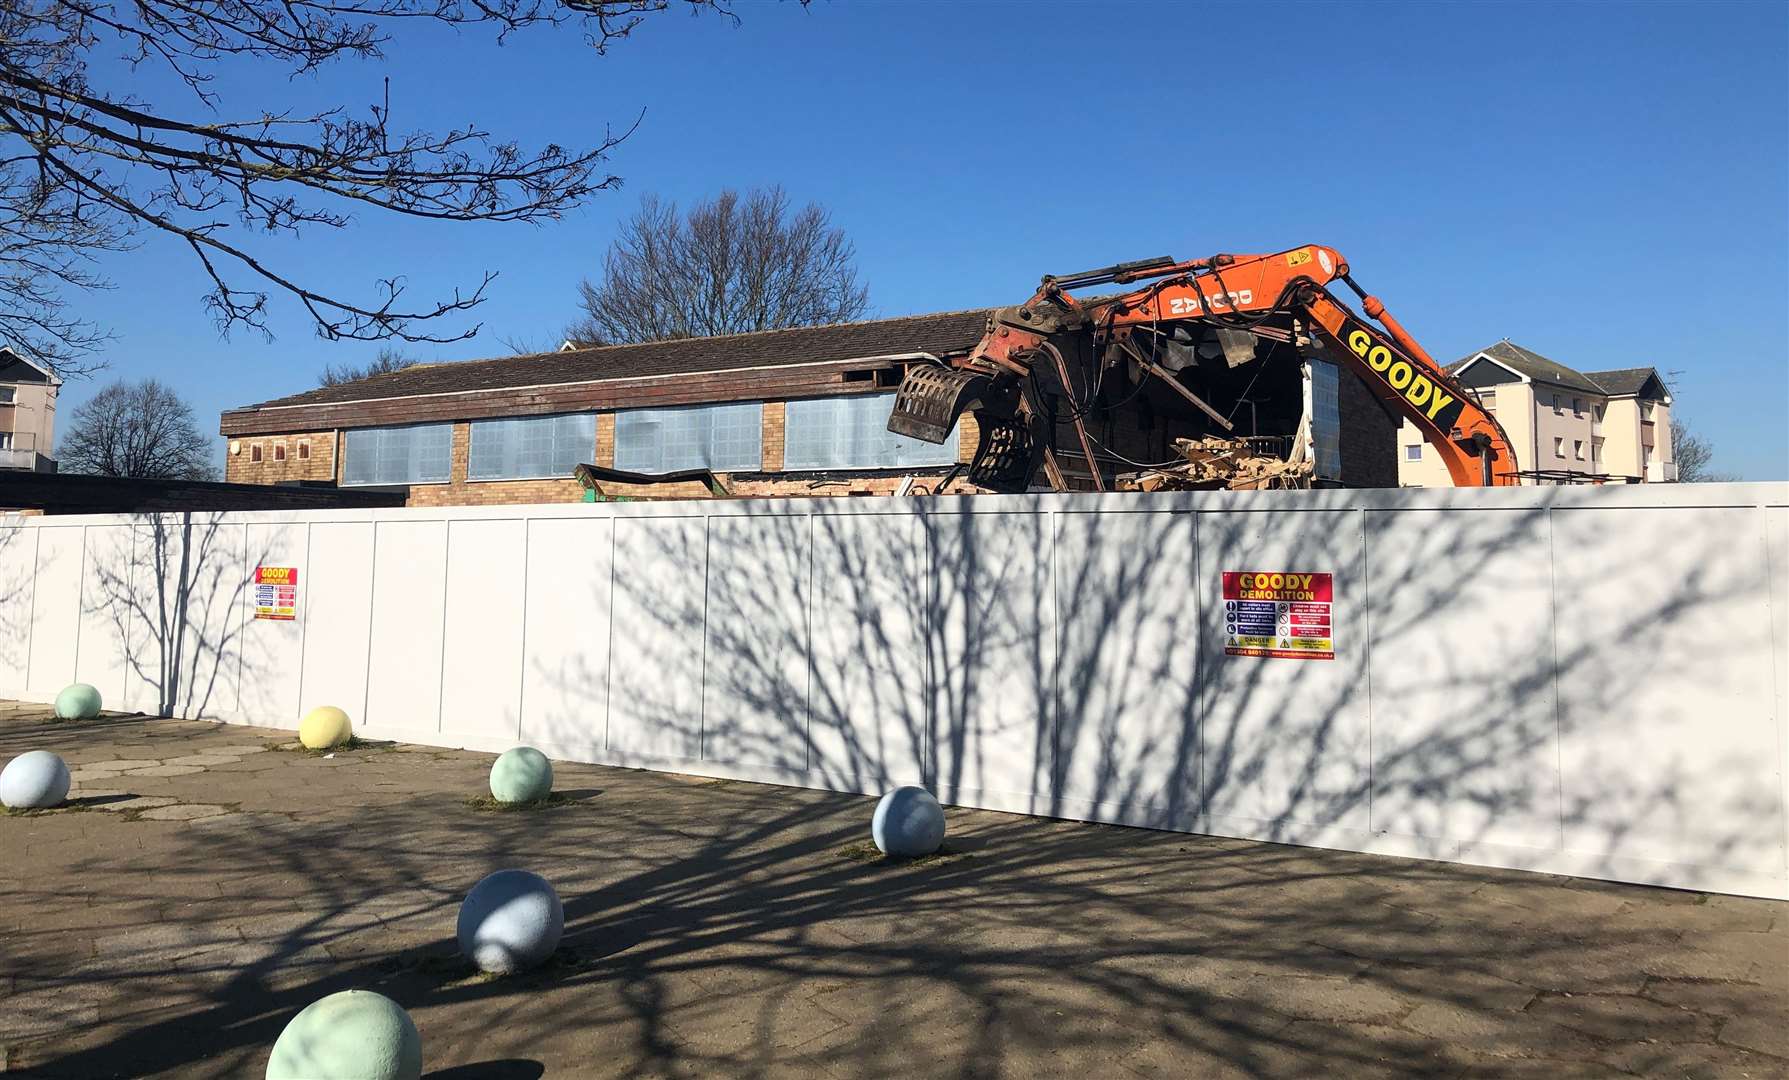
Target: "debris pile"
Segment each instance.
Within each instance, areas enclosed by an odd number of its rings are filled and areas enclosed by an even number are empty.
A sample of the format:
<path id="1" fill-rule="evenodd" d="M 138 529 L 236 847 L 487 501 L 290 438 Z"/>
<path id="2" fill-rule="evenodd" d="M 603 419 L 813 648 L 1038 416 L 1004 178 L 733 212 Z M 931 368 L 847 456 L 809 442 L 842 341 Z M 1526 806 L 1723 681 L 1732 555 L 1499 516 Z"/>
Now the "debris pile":
<path id="1" fill-rule="evenodd" d="M 1174 449 L 1186 459 L 1185 464 L 1158 467 L 1142 472 L 1122 474 L 1115 479 L 1118 490 L 1143 492 L 1193 490 L 1255 490 L 1309 487 L 1313 470 L 1311 459 L 1287 460 L 1269 452 L 1250 438 L 1230 439 L 1209 436 L 1199 439 L 1175 439 Z"/>

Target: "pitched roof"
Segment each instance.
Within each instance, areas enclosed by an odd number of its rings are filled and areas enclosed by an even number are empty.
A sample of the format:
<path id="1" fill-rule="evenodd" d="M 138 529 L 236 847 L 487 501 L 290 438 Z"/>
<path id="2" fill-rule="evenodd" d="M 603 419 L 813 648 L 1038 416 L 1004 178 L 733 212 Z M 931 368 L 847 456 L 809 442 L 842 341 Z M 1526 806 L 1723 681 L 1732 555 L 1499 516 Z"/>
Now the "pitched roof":
<path id="1" fill-rule="evenodd" d="M 1605 393 L 1611 396 L 1634 396 L 1640 394 L 1645 388 L 1648 381 L 1657 380 L 1663 389 L 1663 380 L 1658 377 L 1656 369 L 1649 367 L 1618 369 L 1586 373 L 1587 377 L 1602 387 Z"/>
<path id="2" fill-rule="evenodd" d="M 1474 352 L 1449 367 L 1450 373 L 1456 373 L 1479 356 L 1486 356 L 1531 379 L 1596 394 L 1608 392 L 1586 375 L 1532 351 L 1505 340 Z"/>
<path id="3" fill-rule="evenodd" d="M 984 332 L 988 310 L 980 309 L 811 327 L 784 329 L 715 337 L 678 339 L 638 344 L 573 349 L 505 358 L 418 365 L 348 383 L 320 388 L 240 408 L 247 409 L 317 405 L 463 392 L 844 361 L 919 352 L 943 354 L 970 349 Z"/>

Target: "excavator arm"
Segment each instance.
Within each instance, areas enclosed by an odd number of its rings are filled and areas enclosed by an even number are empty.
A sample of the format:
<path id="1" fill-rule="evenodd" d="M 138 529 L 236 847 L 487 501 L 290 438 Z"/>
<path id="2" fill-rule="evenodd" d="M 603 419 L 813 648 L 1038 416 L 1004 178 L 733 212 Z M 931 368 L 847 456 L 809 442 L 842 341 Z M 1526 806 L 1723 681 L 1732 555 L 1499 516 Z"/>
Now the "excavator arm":
<path id="1" fill-rule="evenodd" d="M 1309 245 L 1269 255 L 1223 255 L 1183 262 L 1164 257 L 1046 278 L 1027 303 L 994 311 L 982 340 L 967 354 L 941 364 L 910 367 L 889 422 L 889 430 L 940 444 L 964 411 L 975 411 L 984 437 L 969 472 L 971 481 L 1000 490 L 1024 490 L 1041 462 L 1055 487 L 1063 487 L 1042 399 L 1048 389 L 1059 393 L 1095 383 L 1101 372 L 1127 362 L 1167 382 L 1226 431 L 1230 422 L 1189 391 L 1132 339 L 1141 332 L 1158 341 L 1163 333 L 1214 343 L 1228 355 L 1252 357 L 1254 339 L 1321 343 L 1323 357 L 1348 367 L 1400 415 L 1410 420 L 1438 452 L 1456 486 L 1516 484 L 1514 456 L 1502 427 L 1385 310 L 1383 304 L 1357 287 L 1342 256 L 1330 248 Z M 1070 414 L 1096 487 L 1104 488 L 1079 408 Z M 1338 279 L 1358 294 L 1372 325 L 1356 315 L 1325 287 Z M 1128 292 L 1082 301 L 1071 291 L 1104 284 L 1126 285 L 1149 282 Z"/>

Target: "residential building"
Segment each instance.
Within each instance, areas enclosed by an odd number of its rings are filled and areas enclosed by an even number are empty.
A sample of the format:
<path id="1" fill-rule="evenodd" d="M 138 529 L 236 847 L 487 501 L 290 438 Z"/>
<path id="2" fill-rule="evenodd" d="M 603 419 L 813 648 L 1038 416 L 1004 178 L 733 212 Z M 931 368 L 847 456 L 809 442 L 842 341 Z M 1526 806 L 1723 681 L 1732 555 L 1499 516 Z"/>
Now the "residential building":
<path id="1" fill-rule="evenodd" d="M 618 474 L 687 477 L 694 471 L 720 475 L 726 491 L 741 496 L 887 495 L 903 490 L 975 491 L 961 475 L 978 442 L 973 413 L 962 418 L 956 437 L 938 447 L 886 431 L 895 391 L 911 361 L 967 352 L 984 334 L 988 311 L 975 310 L 726 336 L 600 347 L 568 346 L 530 356 L 422 365 L 227 411 L 221 417 L 229 482 L 408 486 L 410 506 L 578 501 L 586 495 L 578 476 L 603 473 L 605 494 L 629 489 L 611 482 Z M 1311 443 L 1323 483 L 1391 487 L 1397 476 L 1391 447 L 1396 421 L 1356 376 L 1318 361 L 1302 377 L 1300 365 L 1260 360 L 1257 372 L 1213 364 L 1233 386 L 1218 400 L 1235 413 L 1236 434 L 1292 440 L 1302 411 L 1312 414 Z M 1171 457 L 1173 438 L 1198 433 L 1205 422 L 1177 393 L 1153 384 L 1089 418 L 1106 474 Z M 1072 487 L 1090 484 L 1082 458 L 1065 452 L 1061 462 Z M 702 496 L 714 486 L 691 479 L 679 487 L 654 485 L 651 493 Z M 1072 429 L 1063 426 L 1057 445 L 1077 446 Z"/>
<path id="2" fill-rule="evenodd" d="M 1676 481 L 1677 476 L 1670 416 L 1672 397 L 1657 371 L 1649 367 L 1580 372 L 1506 340 L 1479 350 L 1447 368 L 1500 423 L 1510 440 L 1524 484 Z M 1399 431 L 1399 478 L 1401 486 L 1451 486 L 1447 470 L 1414 425 L 1405 420 Z"/>
<path id="3" fill-rule="evenodd" d="M 56 401 L 62 380 L 52 371 L 29 360 L 7 347 L 0 346 L 0 469 L 54 472 L 56 465 L 53 455 Z"/>

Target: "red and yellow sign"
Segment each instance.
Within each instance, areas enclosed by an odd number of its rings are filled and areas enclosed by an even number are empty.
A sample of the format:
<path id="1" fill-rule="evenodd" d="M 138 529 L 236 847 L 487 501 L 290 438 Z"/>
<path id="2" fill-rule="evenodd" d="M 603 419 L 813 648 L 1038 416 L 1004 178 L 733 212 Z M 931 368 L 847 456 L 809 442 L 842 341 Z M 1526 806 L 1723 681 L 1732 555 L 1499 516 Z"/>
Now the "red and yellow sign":
<path id="1" fill-rule="evenodd" d="M 295 620 L 297 605 L 298 569 L 294 567 L 257 566 L 254 575 L 254 618 L 286 621 Z"/>
<path id="2" fill-rule="evenodd" d="M 1226 571 L 1222 575 L 1225 628 L 1225 651 L 1227 655 L 1295 659 L 1334 659 L 1333 614 L 1333 578 L 1331 573 L 1291 571 Z"/>

